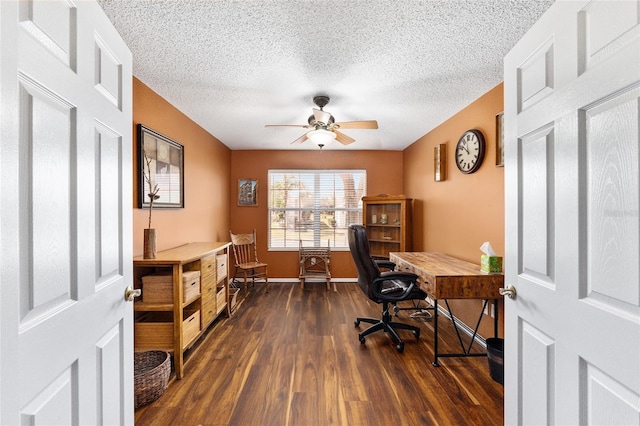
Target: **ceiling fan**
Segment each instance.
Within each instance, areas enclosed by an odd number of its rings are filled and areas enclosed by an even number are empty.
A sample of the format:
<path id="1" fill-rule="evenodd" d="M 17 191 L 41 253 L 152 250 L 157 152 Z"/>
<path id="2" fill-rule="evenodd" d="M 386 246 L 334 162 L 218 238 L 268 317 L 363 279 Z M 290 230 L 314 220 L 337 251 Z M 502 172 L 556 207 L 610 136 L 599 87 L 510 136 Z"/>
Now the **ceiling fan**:
<path id="1" fill-rule="evenodd" d="M 344 145 L 349 145 L 356 140 L 339 131 L 338 129 L 378 129 L 378 125 L 376 120 L 355 121 L 345 122 L 336 122 L 333 116 L 329 112 L 322 110 L 330 101 L 329 96 L 320 95 L 313 98 L 314 103 L 319 109 L 313 108 L 313 113 L 308 119 L 308 124 L 300 125 L 265 125 L 265 127 L 297 127 L 313 129 L 292 142 L 292 144 L 302 143 L 308 139 L 317 144 L 321 149 L 328 143 L 335 140 Z"/>

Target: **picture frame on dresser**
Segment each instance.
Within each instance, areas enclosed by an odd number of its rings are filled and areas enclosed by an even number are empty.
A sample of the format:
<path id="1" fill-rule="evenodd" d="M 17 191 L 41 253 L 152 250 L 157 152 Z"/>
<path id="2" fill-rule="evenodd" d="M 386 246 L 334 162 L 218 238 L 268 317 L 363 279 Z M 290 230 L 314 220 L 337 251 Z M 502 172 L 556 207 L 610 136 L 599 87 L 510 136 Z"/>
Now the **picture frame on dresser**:
<path id="1" fill-rule="evenodd" d="M 178 142 L 169 138 L 142 124 L 137 124 L 138 148 L 137 152 L 138 160 L 137 164 L 138 176 L 138 208 L 150 208 L 150 199 L 148 195 L 153 187 L 157 185 L 159 198 L 153 200 L 153 208 L 184 208 L 184 146 Z M 144 178 L 146 173 L 149 179 Z"/>
<path id="2" fill-rule="evenodd" d="M 238 181 L 238 200 L 237 202 L 238 206 L 258 206 L 258 180 L 251 178 L 239 178 Z"/>

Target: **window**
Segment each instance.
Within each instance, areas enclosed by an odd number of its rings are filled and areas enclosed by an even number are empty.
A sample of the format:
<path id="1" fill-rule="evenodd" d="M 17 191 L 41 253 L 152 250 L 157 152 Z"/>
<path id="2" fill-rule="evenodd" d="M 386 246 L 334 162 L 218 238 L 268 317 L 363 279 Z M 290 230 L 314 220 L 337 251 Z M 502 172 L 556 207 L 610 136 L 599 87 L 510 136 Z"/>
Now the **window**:
<path id="1" fill-rule="evenodd" d="M 366 195 L 366 170 L 270 170 L 268 175 L 269 225 L 269 249 L 287 249 L 298 250 L 300 240 L 307 247 L 326 247 L 328 243 L 332 249 L 348 249 L 347 226 L 353 223 L 362 224 L 362 196 Z"/>

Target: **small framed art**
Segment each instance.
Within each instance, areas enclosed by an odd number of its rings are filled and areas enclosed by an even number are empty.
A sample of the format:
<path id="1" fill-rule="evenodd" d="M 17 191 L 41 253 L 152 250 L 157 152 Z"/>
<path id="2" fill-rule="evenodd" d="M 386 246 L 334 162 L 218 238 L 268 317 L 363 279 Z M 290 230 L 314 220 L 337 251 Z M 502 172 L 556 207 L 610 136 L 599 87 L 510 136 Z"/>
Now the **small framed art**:
<path id="1" fill-rule="evenodd" d="M 439 144 L 434 147 L 434 181 L 438 182 L 446 180 L 447 175 L 446 158 L 446 143 L 442 143 L 444 144 Z"/>
<path id="2" fill-rule="evenodd" d="M 503 113 L 496 114 L 496 166 L 500 167 L 504 166 L 504 130 Z"/>
<path id="3" fill-rule="evenodd" d="M 138 145 L 138 208 L 149 208 L 150 204 L 149 195 L 153 188 L 157 187 L 157 195 L 153 204 L 153 208 L 184 208 L 184 149 L 183 145 L 139 123 L 137 127 Z"/>
<path id="4" fill-rule="evenodd" d="M 238 206 L 257 206 L 258 204 L 257 198 L 258 194 L 258 182 L 256 179 L 246 178 L 242 178 L 238 180 Z"/>

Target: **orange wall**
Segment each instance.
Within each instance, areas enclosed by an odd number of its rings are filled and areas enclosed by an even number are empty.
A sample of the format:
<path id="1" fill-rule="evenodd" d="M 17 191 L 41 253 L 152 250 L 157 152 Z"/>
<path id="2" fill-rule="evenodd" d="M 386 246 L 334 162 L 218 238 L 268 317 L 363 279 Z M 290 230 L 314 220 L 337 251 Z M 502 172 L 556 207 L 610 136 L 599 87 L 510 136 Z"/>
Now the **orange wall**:
<path id="1" fill-rule="evenodd" d="M 231 178 L 232 188 L 229 200 L 231 220 L 231 228 L 234 233 L 250 232 L 256 228 L 258 247 L 258 256 L 261 261 L 269 264 L 269 276 L 279 278 L 298 278 L 298 250 L 285 252 L 281 251 L 267 252 L 268 229 L 267 224 L 267 175 L 269 169 L 367 169 L 367 193 L 371 195 L 385 194 L 401 194 L 403 183 L 403 154 L 399 151 L 372 151 L 290 150 L 284 151 L 231 151 Z M 240 178 L 253 178 L 258 180 L 258 207 L 237 207 L 237 185 Z M 357 274 L 350 253 L 346 251 L 333 251 L 331 258 L 332 278 L 355 278 Z"/>
<path id="2" fill-rule="evenodd" d="M 418 140 L 404 151 L 404 193 L 417 200 L 414 204 L 414 251 L 444 252 L 458 258 L 479 264 L 481 252 L 478 247 L 485 241 L 490 241 L 498 255 L 504 255 L 504 168 L 495 166 L 496 146 L 496 131 L 495 116 L 503 110 L 503 84 L 500 84 Z M 480 129 L 485 136 L 486 146 L 485 159 L 477 172 L 467 175 L 460 172 L 455 163 L 455 150 L 458 139 L 467 129 Z M 469 325 L 476 325 L 478 308 L 478 301 L 457 301 L 451 305 L 455 315 Z M 434 146 L 442 143 L 447 143 L 447 180 L 440 182 L 434 182 Z M 480 335 L 491 336 L 489 322 L 483 321 Z"/>
<path id="3" fill-rule="evenodd" d="M 141 123 L 162 134 L 184 145 L 184 187 L 185 209 L 152 209 L 152 227 L 157 229 L 157 247 L 159 251 L 190 242 L 203 241 L 228 241 L 230 187 L 229 182 L 231 159 L 231 151 L 222 143 L 178 110 L 140 81 L 134 77 L 133 82 L 133 103 L 134 167 L 132 171 L 134 185 L 133 204 L 133 250 L 134 256 L 142 255 L 143 230 L 148 224 L 148 210 L 137 209 L 137 124 Z"/>
<path id="4" fill-rule="evenodd" d="M 404 190 L 406 195 L 420 201 L 414 211 L 414 251 L 441 251 L 468 261 L 478 262 L 481 254 L 479 247 L 485 241 L 490 241 L 497 253 L 502 254 L 504 249 L 504 168 L 495 166 L 496 144 L 496 134 L 495 116 L 503 110 L 503 85 L 500 84 L 414 143 L 404 151 Z M 461 173 L 455 163 L 455 150 L 458 139 L 467 129 L 480 129 L 485 136 L 486 146 L 485 159 L 478 171 L 469 175 Z M 440 182 L 434 182 L 434 146 L 442 143 L 447 143 L 447 180 Z"/>

